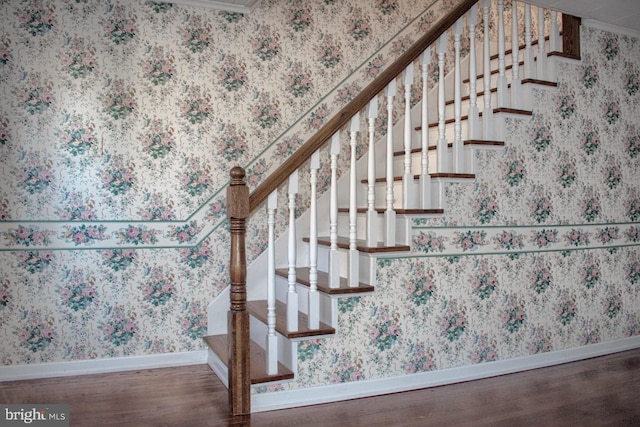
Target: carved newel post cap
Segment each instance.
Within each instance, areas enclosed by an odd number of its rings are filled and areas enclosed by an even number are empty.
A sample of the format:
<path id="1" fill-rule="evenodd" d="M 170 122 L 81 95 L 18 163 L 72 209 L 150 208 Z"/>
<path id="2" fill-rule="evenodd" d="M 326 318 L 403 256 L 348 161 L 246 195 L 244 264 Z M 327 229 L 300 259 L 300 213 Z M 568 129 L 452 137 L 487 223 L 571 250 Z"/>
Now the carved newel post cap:
<path id="1" fill-rule="evenodd" d="M 241 166 L 236 166 L 231 169 L 230 173 L 231 179 L 231 185 L 241 185 L 243 182 L 246 175 L 245 171 Z"/>

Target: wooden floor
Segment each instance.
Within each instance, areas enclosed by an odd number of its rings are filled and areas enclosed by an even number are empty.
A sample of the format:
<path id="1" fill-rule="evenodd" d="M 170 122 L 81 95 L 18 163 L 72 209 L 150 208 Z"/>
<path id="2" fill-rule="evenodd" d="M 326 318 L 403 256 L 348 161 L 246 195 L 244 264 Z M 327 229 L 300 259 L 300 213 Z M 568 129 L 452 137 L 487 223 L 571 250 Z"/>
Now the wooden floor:
<path id="1" fill-rule="evenodd" d="M 260 413 L 244 418 L 227 416 L 227 391 L 206 365 L 24 381 L 0 382 L 0 403 L 69 403 L 72 426 L 275 426 L 503 426 L 640 426 L 640 349 L 584 361 L 488 379 L 422 390 L 301 408 Z"/>

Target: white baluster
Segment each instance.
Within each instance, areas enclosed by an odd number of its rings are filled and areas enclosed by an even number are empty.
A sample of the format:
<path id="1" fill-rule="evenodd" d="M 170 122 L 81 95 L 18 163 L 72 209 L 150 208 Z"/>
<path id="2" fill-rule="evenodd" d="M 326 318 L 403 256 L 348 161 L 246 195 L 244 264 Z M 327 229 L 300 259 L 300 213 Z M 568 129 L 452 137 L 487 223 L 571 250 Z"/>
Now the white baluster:
<path id="1" fill-rule="evenodd" d="M 330 169 L 331 173 L 330 206 L 330 240 L 329 263 L 329 288 L 340 288 L 340 260 L 337 242 L 338 240 L 338 192 L 337 179 L 338 157 L 340 150 L 340 137 L 338 132 L 332 136 L 330 148 Z"/>
<path id="2" fill-rule="evenodd" d="M 489 13 L 491 5 L 491 0 L 483 0 L 483 4 L 484 40 L 483 65 L 484 99 L 484 106 L 482 114 L 483 134 L 485 140 L 492 140 L 494 136 L 494 127 L 493 112 L 491 104 L 491 77 L 490 54 L 490 40 L 489 17 Z"/>
<path id="3" fill-rule="evenodd" d="M 429 143 L 428 90 L 428 67 L 431 62 L 431 49 L 429 46 L 421 56 L 422 74 L 422 92 L 421 115 L 421 160 L 420 189 L 420 200 L 422 209 L 429 209 L 431 202 L 431 179 L 429 173 L 429 160 L 428 153 Z"/>
<path id="4" fill-rule="evenodd" d="M 537 72 L 537 79 L 542 80 L 546 80 L 547 57 L 545 48 L 546 42 L 545 43 L 544 16 L 544 10 L 542 7 L 538 7 L 538 53 L 536 58 Z"/>
<path id="5" fill-rule="evenodd" d="M 531 4 L 525 4 L 525 43 L 524 66 L 524 78 L 529 79 L 534 78 L 535 74 L 535 57 L 532 45 L 531 18 Z"/>
<path id="6" fill-rule="evenodd" d="M 518 23 L 517 2 L 514 0 L 512 3 L 512 51 L 511 55 L 512 59 L 512 78 L 510 91 L 511 99 L 511 108 L 522 108 L 522 93 L 521 82 L 519 72 L 519 48 Z"/>
<path id="7" fill-rule="evenodd" d="M 477 81 L 476 58 L 476 46 L 475 39 L 476 27 L 478 19 L 478 6 L 476 2 L 467 15 L 467 23 L 469 27 L 470 50 L 469 63 L 469 86 L 470 90 L 469 95 L 468 126 L 468 139 L 472 140 L 481 139 L 481 132 L 479 120 L 479 112 L 477 104 Z"/>
<path id="8" fill-rule="evenodd" d="M 376 164 L 375 153 L 375 120 L 378 114 L 378 101 L 376 96 L 370 102 L 368 106 L 369 132 L 368 167 L 368 173 L 367 202 L 368 206 L 367 213 L 367 231 L 366 236 L 367 246 L 376 246 L 378 241 L 377 223 L 378 219 L 375 207 Z"/>
<path id="9" fill-rule="evenodd" d="M 396 81 L 392 80 L 386 88 L 387 104 L 387 130 L 386 153 L 386 200 L 385 223 L 385 235 L 384 242 L 385 246 L 395 246 L 396 242 L 396 213 L 394 209 L 394 198 L 393 187 L 394 183 L 393 160 L 393 104 L 396 91 Z"/>
<path id="10" fill-rule="evenodd" d="M 404 161 L 403 184 L 403 208 L 408 209 L 415 208 L 415 193 L 414 182 L 411 165 L 411 158 L 412 136 L 413 130 L 411 124 L 411 89 L 414 79 L 414 67 L 412 63 L 405 69 L 403 82 L 405 90 L 405 103 L 404 126 Z"/>
<path id="11" fill-rule="evenodd" d="M 359 123 L 360 117 L 358 112 L 351 120 L 350 125 L 350 146 L 351 150 L 350 167 L 350 192 L 349 215 L 349 267 L 348 282 L 349 286 L 355 287 L 359 286 L 359 252 L 357 248 L 357 193 L 356 195 L 357 187 L 356 158 L 357 154 L 357 134 L 359 130 Z"/>
<path id="12" fill-rule="evenodd" d="M 437 48 L 439 72 L 438 87 L 438 131 L 439 137 L 437 143 L 437 165 L 438 173 L 446 172 L 449 171 L 448 158 L 448 145 L 445 133 L 445 85 L 444 66 L 447 42 L 447 36 L 445 32 L 437 41 Z"/>
<path id="13" fill-rule="evenodd" d="M 454 42 L 454 57 L 455 61 L 454 78 L 454 124 L 453 159 L 453 170 L 457 173 L 462 173 L 464 168 L 464 157 L 462 137 L 461 110 L 461 75 L 460 56 L 461 36 L 463 29 L 463 21 L 461 17 L 453 26 Z"/>
<path id="14" fill-rule="evenodd" d="M 298 331 L 298 296 L 296 288 L 297 281 L 296 276 L 297 253 L 296 244 L 295 216 L 296 196 L 298 192 L 298 171 L 296 171 L 288 178 L 288 197 L 289 219 L 288 250 L 288 283 L 287 306 L 287 331 Z"/>
<path id="15" fill-rule="evenodd" d="M 318 241 L 317 218 L 317 193 L 318 171 L 320 167 L 319 152 L 316 151 L 310 158 L 310 181 L 311 187 L 310 204 L 309 260 L 309 283 L 310 287 L 308 295 L 308 325 L 309 329 L 319 329 L 319 294 L 317 286 L 318 280 Z"/>
<path id="16" fill-rule="evenodd" d="M 557 16 L 557 11 L 551 11 L 551 20 L 549 38 L 549 52 L 557 52 L 561 50 L 560 43 L 560 37 Z M 548 81 L 557 82 L 557 72 L 558 63 L 555 58 L 551 58 L 547 57 L 548 66 L 547 71 L 547 77 L 546 77 Z"/>
<path id="17" fill-rule="evenodd" d="M 552 52 L 556 51 L 561 51 L 561 43 L 557 13 L 556 11 L 551 11 L 551 15 L 550 40 L 550 44 L 549 51 Z"/>
<path id="18" fill-rule="evenodd" d="M 278 345 L 276 332 L 275 328 L 276 324 L 276 306 L 275 273 L 275 214 L 277 207 L 277 189 L 269 195 L 267 203 L 268 241 L 268 276 L 267 299 L 267 344 L 266 348 L 267 358 L 267 364 L 266 368 L 269 375 L 273 375 L 277 374 L 278 368 Z"/>
<path id="19" fill-rule="evenodd" d="M 499 75 L 497 83 L 497 108 L 505 108 L 509 106 L 509 97 L 506 74 L 505 71 L 505 39 L 504 16 L 504 0 L 497 0 L 498 16 L 498 56 Z"/>

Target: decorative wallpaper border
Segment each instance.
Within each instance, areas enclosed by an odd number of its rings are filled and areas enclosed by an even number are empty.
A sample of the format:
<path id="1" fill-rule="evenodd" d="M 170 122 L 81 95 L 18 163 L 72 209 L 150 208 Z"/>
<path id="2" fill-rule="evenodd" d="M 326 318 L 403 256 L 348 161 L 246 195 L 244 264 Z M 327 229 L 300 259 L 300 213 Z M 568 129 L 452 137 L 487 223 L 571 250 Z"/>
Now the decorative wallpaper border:
<path id="1" fill-rule="evenodd" d="M 455 257 L 469 255 L 481 255 L 504 254 L 515 260 L 521 253 L 540 252 L 568 252 L 576 250 L 607 249 L 614 252 L 618 247 L 640 246 L 640 223 L 632 222 L 596 224 L 551 225 L 539 226 L 445 227 L 424 227 L 416 224 L 421 220 L 414 220 L 414 232 L 412 238 L 412 253 L 410 257 L 432 257 L 436 256 Z M 406 254 L 401 256 L 384 258 L 406 258 Z"/>

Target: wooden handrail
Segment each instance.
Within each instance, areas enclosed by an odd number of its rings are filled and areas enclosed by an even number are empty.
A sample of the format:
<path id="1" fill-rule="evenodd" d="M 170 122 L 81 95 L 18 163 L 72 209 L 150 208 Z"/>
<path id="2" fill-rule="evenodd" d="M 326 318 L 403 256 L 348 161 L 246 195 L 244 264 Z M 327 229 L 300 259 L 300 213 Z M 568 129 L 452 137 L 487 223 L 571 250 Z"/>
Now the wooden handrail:
<path id="1" fill-rule="evenodd" d="M 414 61 L 474 5 L 479 0 L 463 0 L 449 13 L 428 31 L 390 66 L 386 69 L 320 129 L 273 173 L 250 194 L 249 201 L 249 209 L 250 213 L 254 212 L 266 199 L 276 189 L 296 170 L 298 169 L 337 132 L 358 112 L 365 108 L 368 103 L 376 96 L 383 91 L 388 84 L 402 73 L 406 67 Z"/>

